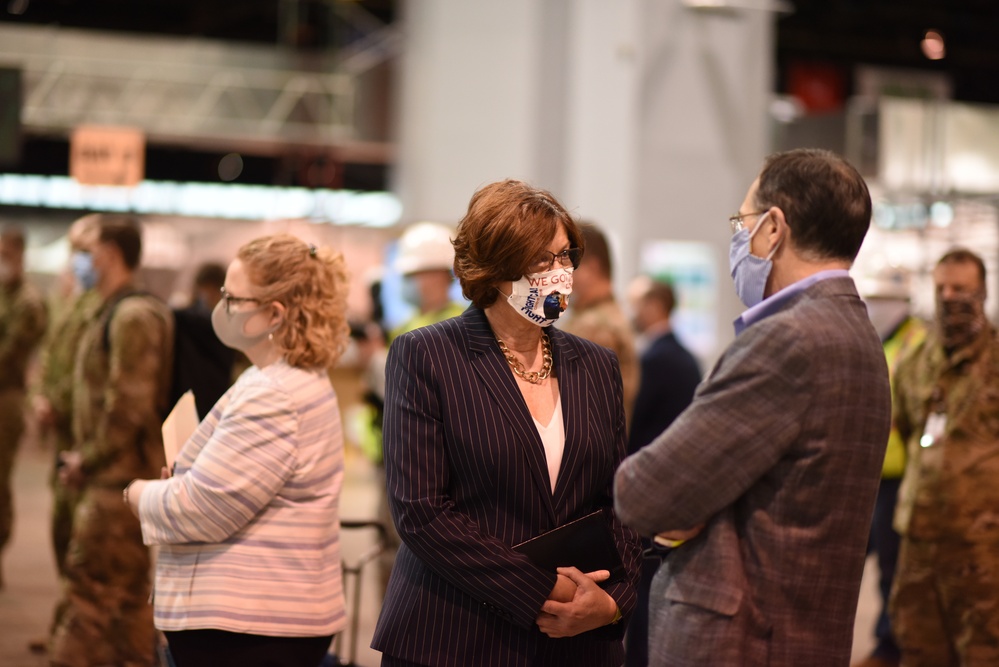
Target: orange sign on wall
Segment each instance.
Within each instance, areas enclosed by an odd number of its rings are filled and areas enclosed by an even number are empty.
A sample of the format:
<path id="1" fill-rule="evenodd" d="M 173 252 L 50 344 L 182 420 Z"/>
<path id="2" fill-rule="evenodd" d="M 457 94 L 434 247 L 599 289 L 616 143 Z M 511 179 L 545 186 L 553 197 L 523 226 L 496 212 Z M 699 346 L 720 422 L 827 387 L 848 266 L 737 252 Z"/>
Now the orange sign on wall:
<path id="1" fill-rule="evenodd" d="M 143 132 L 134 128 L 102 126 L 80 126 L 73 131 L 70 144 L 70 176 L 82 184 L 93 185 L 135 186 L 143 180 L 144 168 L 145 137 Z"/>

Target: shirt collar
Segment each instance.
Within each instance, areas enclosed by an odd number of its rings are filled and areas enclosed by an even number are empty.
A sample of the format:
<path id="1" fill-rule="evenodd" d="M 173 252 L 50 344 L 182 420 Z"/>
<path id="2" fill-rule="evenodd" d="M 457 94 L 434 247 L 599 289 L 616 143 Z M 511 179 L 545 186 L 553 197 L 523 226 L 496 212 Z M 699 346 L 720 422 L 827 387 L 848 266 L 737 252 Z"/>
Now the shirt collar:
<path id="1" fill-rule="evenodd" d="M 743 312 L 733 323 L 736 336 L 740 335 L 743 331 L 752 325 L 781 310 L 789 300 L 820 281 L 836 278 L 849 277 L 849 272 L 844 269 L 832 269 L 817 272 L 786 287 Z"/>

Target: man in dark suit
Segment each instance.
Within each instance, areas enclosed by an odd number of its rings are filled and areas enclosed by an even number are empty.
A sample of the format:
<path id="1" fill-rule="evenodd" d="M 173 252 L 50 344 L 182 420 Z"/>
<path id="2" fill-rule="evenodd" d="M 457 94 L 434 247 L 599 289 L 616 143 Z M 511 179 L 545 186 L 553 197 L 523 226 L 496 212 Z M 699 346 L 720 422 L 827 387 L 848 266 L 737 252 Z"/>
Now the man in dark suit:
<path id="1" fill-rule="evenodd" d="M 650 665 L 777 665 L 840 666 L 848 664 L 867 537 L 890 425 L 890 392 L 883 350 L 848 271 L 870 226 L 871 200 L 863 179 L 852 166 L 828 151 L 797 150 L 770 156 L 731 223 L 733 231 L 730 260 L 736 290 L 748 309 L 735 321 L 736 338 L 698 389 L 692 405 L 655 441 L 623 462 L 615 477 L 615 506 L 623 522 L 674 546 L 652 584 L 650 615 Z"/>
<path id="2" fill-rule="evenodd" d="M 673 288 L 666 282 L 642 276 L 641 289 L 634 301 L 634 323 L 643 341 L 640 359 L 640 381 L 629 438 L 628 453 L 632 454 L 651 442 L 670 425 L 679 414 L 689 406 L 701 377 L 699 363 L 673 333 L 670 319 L 676 302 Z"/>
<path id="3" fill-rule="evenodd" d="M 628 453 L 633 454 L 656 438 L 689 406 L 701 377 L 701 372 L 698 362 L 673 333 L 670 318 L 676 302 L 674 291 L 668 283 L 641 275 L 632 284 L 635 289 L 633 299 L 634 325 L 644 341 L 640 362 L 640 379 L 629 436 Z M 638 601 L 626 634 L 626 667 L 645 667 L 648 662 L 648 619 L 649 591 L 660 562 L 659 556 L 653 551 L 643 559 L 641 580 L 637 589 Z M 644 540 L 645 547 L 651 547 L 651 540 Z"/>

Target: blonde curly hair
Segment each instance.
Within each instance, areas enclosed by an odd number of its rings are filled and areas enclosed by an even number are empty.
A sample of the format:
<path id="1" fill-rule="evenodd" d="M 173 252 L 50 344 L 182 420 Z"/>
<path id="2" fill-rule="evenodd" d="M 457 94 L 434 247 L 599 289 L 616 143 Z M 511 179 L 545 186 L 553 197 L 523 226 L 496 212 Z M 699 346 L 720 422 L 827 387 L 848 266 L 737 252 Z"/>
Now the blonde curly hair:
<path id="1" fill-rule="evenodd" d="M 285 318 L 273 335 L 273 341 L 282 348 L 287 364 L 302 368 L 331 368 L 347 346 L 349 330 L 346 315 L 348 280 L 343 255 L 328 248 L 317 248 L 289 234 L 278 234 L 254 239 L 241 247 L 237 254 L 258 291 L 257 298 L 263 303 L 276 301 L 286 308 Z"/>

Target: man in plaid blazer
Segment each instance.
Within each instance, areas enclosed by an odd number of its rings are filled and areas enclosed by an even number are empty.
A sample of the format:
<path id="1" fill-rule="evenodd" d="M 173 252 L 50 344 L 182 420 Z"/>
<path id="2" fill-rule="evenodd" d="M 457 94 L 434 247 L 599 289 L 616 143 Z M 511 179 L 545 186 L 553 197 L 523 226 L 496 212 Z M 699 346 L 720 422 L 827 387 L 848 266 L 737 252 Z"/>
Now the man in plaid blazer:
<path id="1" fill-rule="evenodd" d="M 615 506 L 622 521 L 671 548 L 654 580 L 650 596 L 650 665 L 760 665 L 824 667 L 848 665 L 867 538 L 890 422 L 890 394 L 883 350 L 848 271 L 870 225 L 871 201 L 861 175 L 844 160 L 827 151 L 797 150 L 770 156 L 731 223 L 733 232 L 730 260 L 736 290 L 748 308 L 735 322 L 736 338 L 697 391 L 692 405 L 655 441 L 623 462 L 615 477 Z"/>

